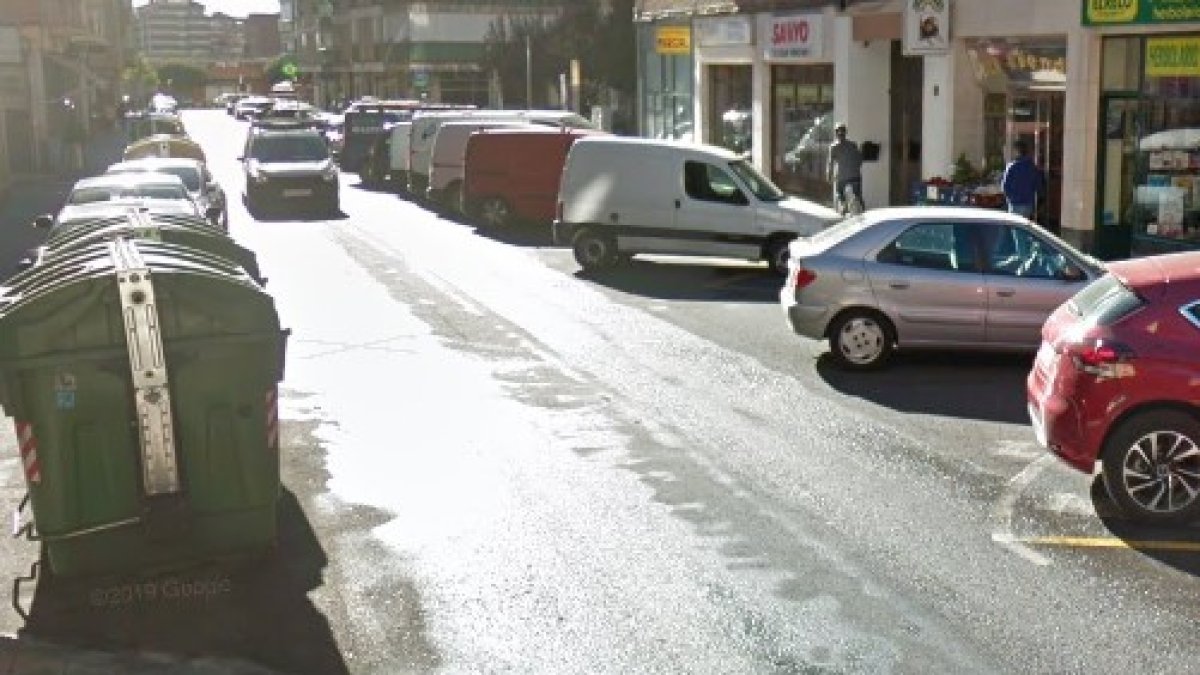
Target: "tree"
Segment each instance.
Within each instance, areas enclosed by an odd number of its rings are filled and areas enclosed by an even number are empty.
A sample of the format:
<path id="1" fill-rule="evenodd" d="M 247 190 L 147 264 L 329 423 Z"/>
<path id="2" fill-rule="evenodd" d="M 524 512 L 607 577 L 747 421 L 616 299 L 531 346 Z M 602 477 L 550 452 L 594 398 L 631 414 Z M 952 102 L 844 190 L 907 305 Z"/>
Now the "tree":
<path id="1" fill-rule="evenodd" d="M 173 63 L 160 66 L 157 73 L 159 84 L 164 85 L 173 92 L 193 92 L 203 88 L 207 81 L 207 75 L 204 70 L 187 64 Z"/>
<path id="2" fill-rule="evenodd" d="M 155 89 L 159 84 L 159 75 L 157 70 L 149 64 L 145 57 L 139 55 L 124 69 L 122 76 L 127 89 L 137 92 Z"/>

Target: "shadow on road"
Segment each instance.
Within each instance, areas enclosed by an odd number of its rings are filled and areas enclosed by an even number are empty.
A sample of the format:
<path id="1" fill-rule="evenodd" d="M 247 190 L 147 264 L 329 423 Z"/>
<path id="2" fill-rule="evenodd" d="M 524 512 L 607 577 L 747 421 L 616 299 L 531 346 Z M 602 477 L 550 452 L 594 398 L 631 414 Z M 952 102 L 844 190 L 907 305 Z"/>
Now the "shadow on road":
<path id="1" fill-rule="evenodd" d="M 1123 514 L 1109 496 L 1102 477 L 1097 474 L 1091 486 L 1091 499 L 1096 512 L 1104 526 L 1113 536 L 1119 538 L 1131 549 L 1148 558 L 1187 574 L 1200 577 L 1200 523 L 1188 523 L 1176 525 L 1148 525 L 1131 520 Z"/>
<path id="2" fill-rule="evenodd" d="M 1025 396 L 1025 380 L 1031 366 L 1031 357 L 1025 355 L 937 352 L 898 353 L 886 369 L 868 372 L 854 372 L 840 369 L 827 352 L 817 359 L 816 371 L 830 386 L 841 393 L 865 399 L 882 406 L 899 411 L 1016 424 L 1028 424 L 1028 415 Z"/>
<path id="3" fill-rule="evenodd" d="M 692 262 L 687 259 L 669 258 L 644 259 L 635 258 L 607 270 L 592 272 L 579 271 L 574 276 L 620 291 L 644 297 L 666 300 L 771 303 L 777 302 L 781 279 L 763 267 L 717 265 L 710 261 Z"/>
<path id="4" fill-rule="evenodd" d="M 181 656 L 241 659 L 287 673 L 337 674 L 349 672 L 326 619 L 308 599 L 308 592 L 322 585 L 327 558 L 294 495 L 286 490 L 279 503 L 280 535 L 278 551 L 267 559 L 239 566 L 206 565 L 152 577 L 129 575 L 82 579 L 61 579 L 43 573 L 34 594 L 29 619 L 21 634 L 71 647 L 107 651 L 163 652 Z"/>

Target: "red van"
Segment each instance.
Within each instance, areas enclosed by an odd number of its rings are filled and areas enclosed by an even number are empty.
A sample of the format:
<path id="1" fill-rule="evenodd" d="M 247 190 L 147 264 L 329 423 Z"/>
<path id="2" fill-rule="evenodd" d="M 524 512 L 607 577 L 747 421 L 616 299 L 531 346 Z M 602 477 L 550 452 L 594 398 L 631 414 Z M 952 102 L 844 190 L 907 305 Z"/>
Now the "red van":
<path id="1" fill-rule="evenodd" d="M 471 134 L 466 146 L 463 196 L 466 213 L 485 227 L 499 227 L 523 221 L 547 225 L 553 220 L 559 186 L 567 153 L 573 143 L 583 136 L 604 133 L 588 129 L 529 126 L 525 127 L 503 127 L 478 131 Z"/>

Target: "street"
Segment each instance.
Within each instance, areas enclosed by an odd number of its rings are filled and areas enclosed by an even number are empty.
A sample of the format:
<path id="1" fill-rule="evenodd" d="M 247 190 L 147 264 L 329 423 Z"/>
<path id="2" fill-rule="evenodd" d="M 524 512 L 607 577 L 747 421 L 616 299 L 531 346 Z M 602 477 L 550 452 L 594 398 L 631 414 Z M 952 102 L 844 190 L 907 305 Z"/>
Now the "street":
<path id="1" fill-rule="evenodd" d="M 244 570 L 204 569 L 171 577 L 70 582 L 44 579 L 21 594 L 30 620 L 6 610 L 0 631 L 74 648 L 113 652 L 163 652 L 294 673 L 551 672 L 555 673 L 742 672 L 1190 672 L 1200 653 L 1189 632 L 1200 615 L 1195 583 L 1200 537 L 1195 528 L 1147 529 L 1121 520 L 1096 482 L 1064 467 L 1036 444 L 1025 413 L 1024 382 L 1032 357 L 904 353 L 888 371 L 858 374 L 835 369 L 821 344 L 791 334 L 778 307 L 779 280 L 757 263 L 648 257 L 595 278 L 580 273 L 570 251 L 551 245 L 545 227 L 485 232 L 392 193 L 362 188 L 356 175 L 341 175 L 341 217 L 283 213 L 256 222 L 242 204 L 241 152 L 247 126 L 217 110 L 185 111 L 184 121 L 230 198 L 231 234 L 257 254 L 284 325 L 292 330 L 281 397 L 283 480 L 280 551 Z M 3 435 L 0 502 L 15 510 L 25 488 L 11 423 Z M 37 543 L 13 539 L 0 546 L 9 577 L 24 576 L 37 556 Z M 17 240 L 6 234 L 4 260 L 14 259 Z"/>

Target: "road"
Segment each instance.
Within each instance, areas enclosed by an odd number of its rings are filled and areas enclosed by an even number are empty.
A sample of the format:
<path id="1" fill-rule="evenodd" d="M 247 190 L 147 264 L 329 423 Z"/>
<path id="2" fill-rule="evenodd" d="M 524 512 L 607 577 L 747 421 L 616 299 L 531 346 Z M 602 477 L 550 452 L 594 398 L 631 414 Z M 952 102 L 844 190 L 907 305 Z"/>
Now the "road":
<path id="1" fill-rule="evenodd" d="M 831 672 L 1186 672 L 1200 655 L 1189 633 L 1197 618 L 1195 528 L 1148 531 L 1116 517 L 1092 479 L 1064 468 L 1036 447 L 1025 419 L 1022 388 L 1029 358 L 949 354 L 904 356 L 886 373 L 848 374 L 831 367 L 823 345 L 790 335 L 776 303 L 777 281 L 760 266 L 734 261 L 639 259 L 620 272 L 590 279 L 536 227 L 489 234 L 343 175 L 341 217 L 311 220 L 298 213 L 255 222 L 238 201 L 243 182 L 237 156 L 247 128 L 218 111 L 191 111 L 184 121 L 232 198 L 232 235 L 257 252 L 285 326 L 292 328 L 283 393 L 284 532 L 279 561 L 239 577 L 196 576 L 213 596 L 177 603 L 131 603 L 94 586 L 60 593 L 38 589 L 30 623 L 11 612 L 0 628 L 94 648 L 178 652 L 249 661 L 285 672 Z M 15 505 L 22 483 L 12 439 L 6 439 L 3 498 Z M 0 550 L 14 574 L 28 566 L 32 544 L 10 543 Z"/>

